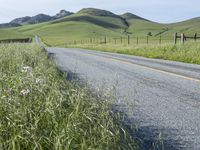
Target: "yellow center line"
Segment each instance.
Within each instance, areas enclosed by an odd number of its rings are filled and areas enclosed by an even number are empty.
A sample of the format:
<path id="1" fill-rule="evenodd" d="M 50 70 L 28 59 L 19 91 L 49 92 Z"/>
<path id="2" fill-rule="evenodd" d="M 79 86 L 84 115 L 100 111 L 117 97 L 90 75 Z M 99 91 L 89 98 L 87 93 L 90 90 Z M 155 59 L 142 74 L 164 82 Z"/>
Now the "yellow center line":
<path id="1" fill-rule="evenodd" d="M 101 57 L 116 61 L 131 65 L 132 65 L 144 68 L 150 70 L 159 72 L 165 74 L 181 78 L 192 81 L 199 82 L 200 84 L 200 79 L 192 78 L 193 77 L 188 77 L 183 75 L 177 74 L 171 72 L 165 71 L 158 69 L 157 69 L 143 65 L 137 64 L 133 62 L 127 61 L 129 60 L 124 60 L 114 57 L 107 56 L 103 56 Z M 91 55 L 96 56 L 98 55 L 92 54 L 88 54 Z"/>

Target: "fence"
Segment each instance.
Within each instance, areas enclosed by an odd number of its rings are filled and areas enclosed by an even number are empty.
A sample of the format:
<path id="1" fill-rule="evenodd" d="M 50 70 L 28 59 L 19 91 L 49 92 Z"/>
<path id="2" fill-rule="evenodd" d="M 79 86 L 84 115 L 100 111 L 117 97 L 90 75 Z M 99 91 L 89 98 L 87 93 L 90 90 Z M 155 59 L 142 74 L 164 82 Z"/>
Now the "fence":
<path id="1" fill-rule="evenodd" d="M 8 39 L 0 40 L 0 43 L 31 43 L 32 42 L 32 38 L 24 38 L 22 39 Z"/>
<path id="2" fill-rule="evenodd" d="M 85 39 L 79 40 L 74 40 L 70 42 L 66 43 L 61 43 L 53 46 L 67 45 L 71 45 L 86 44 L 111 44 L 118 45 L 116 44 L 131 45 L 146 45 L 151 44 L 155 45 L 162 44 L 176 44 L 180 42 L 183 43 L 192 39 L 195 41 L 197 41 L 200 37 L 197 36 L 197 33 L 193 34 L 195 35 L 186 36 L 184 33 L 180 35 L 177 34 L 179 33 L 174 33 L 174 37 L 173 34 L 171 37 L 170 35 L 166 36 L 159 34 L 156 36 L 134 36 L 130 35 L 118 37 L 107 37 L 105 36 L 101 38 L 99 37 L 93 37 Z M 181 39 L 179 42 L 178 39 Z"/>
<path id="3" fill-rule="evenodd" d="M 166 37 L 159 35 L 161 36 L 151 36 L 135 37 L 128 35 L 129 36 L 119 37 L 104 37 L 100 38 L 95 37 L 82 40 L 74 40 L 70 42 L 66 43 L 70 45 L 85 44 L 117 44 L 136 45 L 145 44 L 157 44 L 168 43 L 172 43 L 173 41 L 173 37 Z"/>
<path id="4" fill-rule="evenodd" d="M 178 33 L 174 33 L 174 44 L 177 44 L 177 39 L 180 39 L 182 44 L 183 44 L 189 39 L 193 39 L 195 41 L 198 39 L 200 39 L 200 37 L 197 36 L 197 33 L 194 34 L 194 36 L 187 36 L 183 33 L 179 36 L 178 37 Z"/>

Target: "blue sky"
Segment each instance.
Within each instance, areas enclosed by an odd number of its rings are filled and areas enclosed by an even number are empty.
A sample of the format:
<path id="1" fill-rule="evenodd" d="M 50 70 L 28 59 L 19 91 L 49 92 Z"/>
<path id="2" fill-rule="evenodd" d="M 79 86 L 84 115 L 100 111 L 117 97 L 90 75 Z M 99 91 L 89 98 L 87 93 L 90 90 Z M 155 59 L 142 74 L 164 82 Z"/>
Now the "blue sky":
<path id="1" fill-rule="evenodd" d="M 196 17 L 200 17 L 200 0 L 166 0 L 168 1 L 162 0 L 0 0 L 0 23 L 7 22 L 17 17 L 26 16 L 24 15 L 32 16 L 41 13 L 52 15 L 56 14 L 59 10 L 64 9 L 70 11 L 75 12 L 83 8 L 92 7 L 104 9 L 112 11 L 117 14 L 121 14 L 125 12 L 130 12 L 148 19 L 158 22 L 167 23 L 180 21 L 191 18 Z"/>

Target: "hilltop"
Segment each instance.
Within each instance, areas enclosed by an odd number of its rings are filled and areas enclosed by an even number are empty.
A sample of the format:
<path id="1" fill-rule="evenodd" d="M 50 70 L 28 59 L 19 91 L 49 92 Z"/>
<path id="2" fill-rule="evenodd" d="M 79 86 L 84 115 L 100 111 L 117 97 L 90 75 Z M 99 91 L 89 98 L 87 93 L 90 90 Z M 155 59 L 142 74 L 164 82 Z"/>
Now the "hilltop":
<path id="1" fill-rule="evenodd" d="M 84 8 L 82 9 L 76 13 L 79 14 L 85 14 L 97 16 L 112 17 L 120 18 L 118 17 L 121 17 L 109 11 L 100 9 L 92 8 Z"/>
<path id="2" fill-rule="evenodd" d="M 137 19 L 149 21 L 146 19 L 131 13 L 128 12 L 120 16 L 123 18 L 128 19 Z"/>

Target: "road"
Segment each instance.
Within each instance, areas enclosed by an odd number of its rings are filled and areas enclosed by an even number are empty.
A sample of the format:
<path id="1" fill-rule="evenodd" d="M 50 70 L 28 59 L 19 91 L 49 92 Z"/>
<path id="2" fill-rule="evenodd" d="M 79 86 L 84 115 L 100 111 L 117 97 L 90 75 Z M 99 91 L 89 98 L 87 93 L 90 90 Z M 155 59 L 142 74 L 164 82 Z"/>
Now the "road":
<path id="1" fill-rule="evenodd" d="M 41 40 L 39 36 L 35 35 L 35 43 L 39 45 L 42 44 Z"/>
<path id="2" fill-rule="evenodd" d="M 135 137 L 143 140 L 140 144 L 142 149 L 153 149 L 152 143 L 160 143 L 157 145 L 164 145 L 165 149 L 187 149 L 200 150 L 200 66 L 196 65 L 176 62 L 171 61 L 150 59 L 140 57 L 92 51 L 91 50 L 56 48 L 46 48 L 48 53 L 53 56 L 61 70 L 69 72 L 68 77 L 69 78 L 71 74 L 77 76 L 81 81 L 86 82 L 97 91 L 108 89 L 115 89 L 113 93 L 116 95 L 119 107 L 118 109 L 123 110 L 127 114 L 128 125 L 135 124 L 138 128 L 138 130 L 134 132 Z M 156 148 L 161 150 L 161 147 Z"/>

